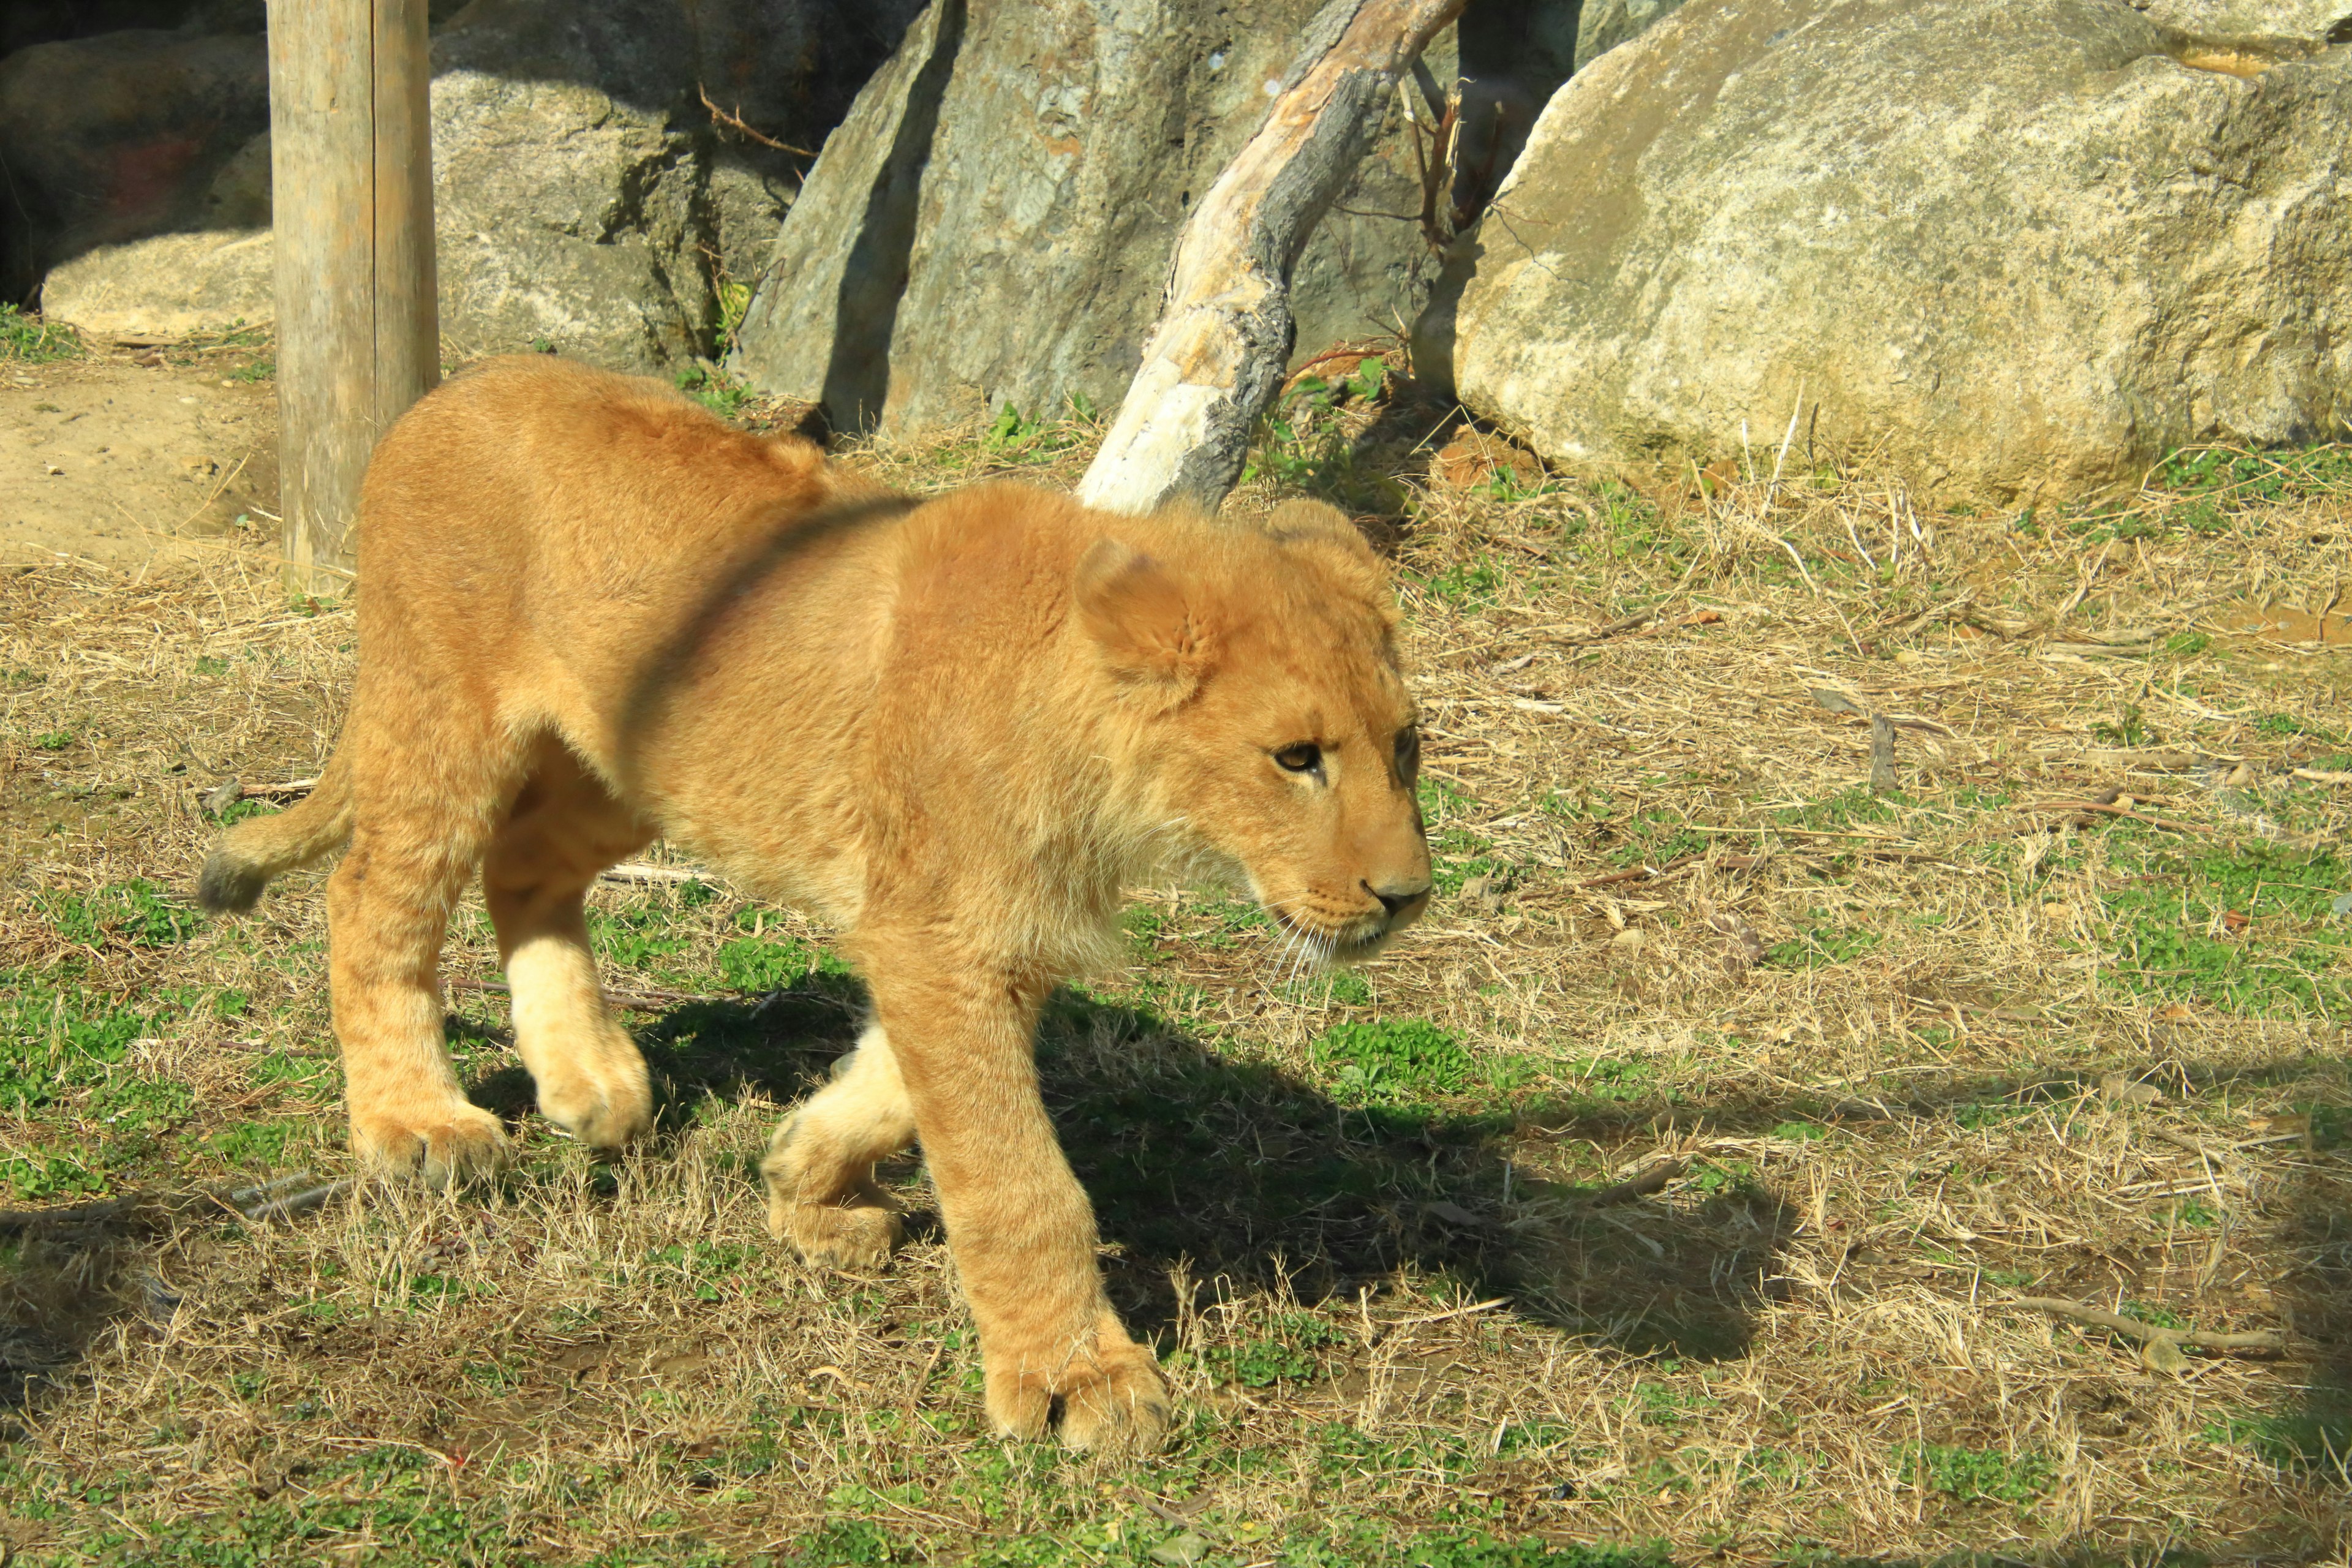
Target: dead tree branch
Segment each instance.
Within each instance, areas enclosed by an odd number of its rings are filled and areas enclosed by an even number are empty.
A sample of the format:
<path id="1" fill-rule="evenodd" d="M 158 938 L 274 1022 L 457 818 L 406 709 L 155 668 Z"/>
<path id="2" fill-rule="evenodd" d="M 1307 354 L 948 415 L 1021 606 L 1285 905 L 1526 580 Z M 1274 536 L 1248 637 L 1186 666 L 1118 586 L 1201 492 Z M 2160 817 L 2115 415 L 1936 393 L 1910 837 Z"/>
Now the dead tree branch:
<path id="1" fill-rule="evenodd" d="M 1239 479 L 1254 427 L 1279 384 L 1295 337 L 1288 283 L 1310 232 L 1356 168 L 1400 79 L 1433 36 L 1460 14 L 1466 0 L 1336 0 L 1318 16 L 1262 127 L 1221 174 L 1181 231 L 1162 312 L 1126 398 L 1077 493 L 1087 504 L 1131 513 L 1146 512 L 1180 495 L 1213 509 Z"/>

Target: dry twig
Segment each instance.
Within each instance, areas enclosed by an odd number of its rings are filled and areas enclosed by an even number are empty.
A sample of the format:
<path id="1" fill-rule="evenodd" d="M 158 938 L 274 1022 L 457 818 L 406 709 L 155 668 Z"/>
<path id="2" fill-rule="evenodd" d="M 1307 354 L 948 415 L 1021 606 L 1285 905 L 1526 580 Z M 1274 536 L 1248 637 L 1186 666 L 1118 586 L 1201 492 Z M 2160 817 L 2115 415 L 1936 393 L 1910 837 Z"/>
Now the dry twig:
<path id="1" fill-rule="evenodd" d="M 2066 1300 L 2039 1297 L 2016 1297 L 2006 1304 L 2026 1310 L 2040 1310 L 2116 1331 L 2143 1342 L 2167 1341 L 2204 1349 L 2282 1351 L 2286 1347 L 2283 1336 L 2272 1331 L 2229 1333 L 2176 1329 L 2147 1322 Z"/>

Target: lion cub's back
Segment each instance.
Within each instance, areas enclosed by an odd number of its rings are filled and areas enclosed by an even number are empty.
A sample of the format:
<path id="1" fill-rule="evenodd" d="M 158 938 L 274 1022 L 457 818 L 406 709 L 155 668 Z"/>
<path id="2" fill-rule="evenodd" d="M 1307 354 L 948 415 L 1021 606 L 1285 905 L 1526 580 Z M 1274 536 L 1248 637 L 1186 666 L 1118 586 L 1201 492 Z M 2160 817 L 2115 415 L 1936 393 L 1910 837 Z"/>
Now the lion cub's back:
<path id="1" fill-rule="evenodd" d="M 780 514 L 823 506 L 841 480 L 805 439 L 748 436 L 656 381 L 608 373 L 549 355 L 507 355 L 455 378 L 409 409 L 376 448 L 360 508 L 360 573 L 371 601 L 411 626 L 445 626 L 476 642 L 532 626 L 541 635 L 593 635 L 682 615 L 753 529 Z"/>

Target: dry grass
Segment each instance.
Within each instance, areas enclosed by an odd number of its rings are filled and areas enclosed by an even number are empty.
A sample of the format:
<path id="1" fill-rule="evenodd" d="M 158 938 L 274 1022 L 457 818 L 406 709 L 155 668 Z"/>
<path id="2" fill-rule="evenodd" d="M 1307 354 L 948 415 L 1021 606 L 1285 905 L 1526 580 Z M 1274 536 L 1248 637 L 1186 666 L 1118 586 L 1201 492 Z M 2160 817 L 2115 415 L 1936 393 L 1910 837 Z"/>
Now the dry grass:
<path id="1" fill-rule="evenodd" d="M 27 1208 L 183 1194 L 44 1225 L 12 1221 L 2 1342 L 15 1424 L 0 1454 L 0 1531 L 37 1562 L 887 1562 L 1518 1564 L 1729 1561 L 2337 1559 L 2347 1551 L 2352 917 L 2335 913 L 2352 790 L 2341 658 L 2248 607 L 2333 605 L 2352 538 L 2347 465 L 2330 453 L 2200 473 L 2107 513 L 1918 515 L 1897 488 L 1801 452 L 1732 457 L 1700 485 L 1421 484 L 1448 422 L 1393 386 L 1323 409 L 1303 393 L 1250 489 L 1307 482 L 1380 512 L 1410 604 L 1444 900 L 1409 942 L 1362 977 L 1283 987 L 1255 916 L 1217 894 L 1146 889 L 1131 920 L 1135 964 L 1057 1006 L 1045 1043 L 1050 1097 L 1103 1217 L 1113 1291 L 1167 1361 L 1184 1414 L 1165 1459 L 1118 1472 L 984 1436 L 970 1333 L 935 1233 L 872 1279 L 808 1270 L 765 1239 L 751 1163 L 778 1112 L 853 1036 L 857 991 L 803 921 L 700 884 L 616 884 L 597 895 L 599 940 L 666 1088 L 665 1132 L 627 1163 L 600 1167 L 523 1120 L 523 1166 L 494 1192 L 341 1194 L 306 1215 L 253 1222 L 205 1194 L 272 1173 L 342 1173 L 316 878 L 294 879 L 250 922 L 197 921 L 178 902 L 209 833 L 201 792 L 315 772 L 351 662 L 348 614 L 287 604 L 264 560 L 225 545 L 208 570 L 137 583 L 46 567 L 2 581 L 0 995 L 20 1067 L 0 1089 L 0 1173 Z M 1076 472 L 1087 430 L 1017 425 L 950 446 L 857 456 L 905 482 Z M 481 926 L 469 913 L 452 942 L 452 1043 L 486 1103 L 525 1113 Z M 2010 1303 L 2051 1295 L 2206 1330 L 2284 1330 L 2285 1353 L 2142 1361 L 2134 1343 Z M 1870 711 L 1894 716 L 1895 792 L 1869 791 Z"/>

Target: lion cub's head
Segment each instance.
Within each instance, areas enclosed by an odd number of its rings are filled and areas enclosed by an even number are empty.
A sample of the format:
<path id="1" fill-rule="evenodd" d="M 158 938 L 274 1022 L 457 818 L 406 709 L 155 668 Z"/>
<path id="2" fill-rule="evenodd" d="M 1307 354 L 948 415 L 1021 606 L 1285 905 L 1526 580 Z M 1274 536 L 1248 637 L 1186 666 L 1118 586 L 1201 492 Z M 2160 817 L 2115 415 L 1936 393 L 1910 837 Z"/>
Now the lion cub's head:
<path id="1" fill-rule="evenodd" d="M 1401 677 L 1393 641 L 1397 615 L 1385 570 L 1346 518 L 1329 507 L 1294 501 L 1255 527 L 1179 517 L 1157 519 L 1150 551 L 1110 538 L 1096 543 L 1080 562 L 1075 587 L 1083 624 L 1140 731 L 1155 807 L 1180 820 L 1186 837 L 1239 868 L 1258 900 L 1317 962 L 1362 960 L 1423 911 L 1431 892 L 1430 861 L 1415 791 L 1420 754 L 1415 708 Z"/>

